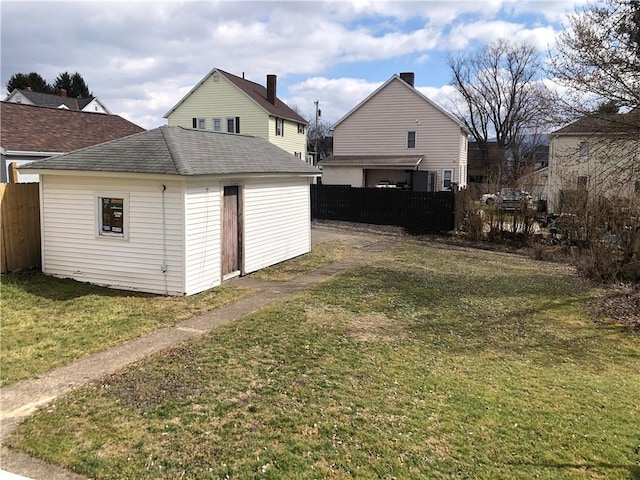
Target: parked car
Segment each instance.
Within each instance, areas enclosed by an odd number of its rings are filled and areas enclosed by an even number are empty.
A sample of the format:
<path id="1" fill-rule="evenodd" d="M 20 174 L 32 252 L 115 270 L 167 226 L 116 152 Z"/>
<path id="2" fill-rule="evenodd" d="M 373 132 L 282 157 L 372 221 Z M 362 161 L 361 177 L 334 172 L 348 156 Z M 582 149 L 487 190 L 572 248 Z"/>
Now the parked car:
<path id="1" fill-rule="evenodd" d="M 532 207 L 533 205 L 532 196 L 528 192 L 513 188 L 502 188 L 499 195 L 500 203 L 500 208 L 505 209 L 510 209 L 514 210 L 522 208 L 523 206 Z"/>
<path id="2" fill-rule="evenodd" d="M 483 194 L 480 198 L 480 203 L 484 205 L 492 205 L 499 201 L 500 194 L 498 193 L 485 193 L 487 194 Z"/>

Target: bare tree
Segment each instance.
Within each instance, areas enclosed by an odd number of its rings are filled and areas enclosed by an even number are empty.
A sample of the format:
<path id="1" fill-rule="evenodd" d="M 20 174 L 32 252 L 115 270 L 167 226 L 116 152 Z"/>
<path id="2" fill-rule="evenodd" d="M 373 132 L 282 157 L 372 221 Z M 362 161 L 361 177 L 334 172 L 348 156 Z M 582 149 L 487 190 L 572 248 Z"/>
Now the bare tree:
<path id="1" fill-rule="evenodd" d="M 569 17 L 566 27 L 559 37 L 555 51 L 551 52 L 548 70 L 555 80 L 567 88 L 560 104 L 568 115 L 578 120 L 557 131 L 550 173 L 550 183 L 555 190 L 560 189 L 559 208 L 572 214 L 575 224 L 568 230 L 569 236 L 584 242 L 590 252 L 581 259 L 594 276 L 598 272 L 607 272 L 608 277 L 640 280 L 640 225 L 637 220 L 640 212 L 640 100 L 640 0 L 604 0 L 597 3 L 592 3 Z"/>
<path id="2" fill-rule="evenodd" d="M 564 99 L 573 100 L 571 107 L 579 114 L 585 114 L 595 109 L 595 106 L 603 101 L 609 101 L 620 107 L 634 108 L 640 106 L 640 0 L 605 0 L 602 2 L 589 4 L 581 11 L 569 16 L 565 30 L 560 34 L 555 51 L 550 52 L 550 60 L 549 73 L 558 81 L 569 88 L 578 96 Z M 593 103 L 585 102 L 585 94 L 590 95 Z"/>
<path id="3" fill-rule="evenodd" d="M 317 156 L 317 161 L 321 160 L 332 154 L 333 150 L 333 133 L 331 130 L 331 125 L 323 120 L 319 120 L 316 127 L 315 122 L 308 125 L 308 152 L 315 152 L 316 144 L 318 149 Z"/>
<path id="4" fill-rule="evenodd" d="M 478 145 L 485 163 L 489 154 L 489 138 L 494 135 L 500 151 L 509 153 L 511 161 L 502 166 L 503 181 L 513 184 L 526 169 L 532 157 L 523 154 L 525 145 L 535 138 L 543 138 L 537 135 L 544 128 L 552 105 L 553 93 L 539 81 L 542 70 L 541 62 L 534 47 L 528 44 L 512 44 L 503 38 L 476 52 L 448 58 L 447 62 L 452 74 L 452 84 L 457 90 L 463 102 L 464 108 L 458 112 L 458 117 L 468 128 Z"/>

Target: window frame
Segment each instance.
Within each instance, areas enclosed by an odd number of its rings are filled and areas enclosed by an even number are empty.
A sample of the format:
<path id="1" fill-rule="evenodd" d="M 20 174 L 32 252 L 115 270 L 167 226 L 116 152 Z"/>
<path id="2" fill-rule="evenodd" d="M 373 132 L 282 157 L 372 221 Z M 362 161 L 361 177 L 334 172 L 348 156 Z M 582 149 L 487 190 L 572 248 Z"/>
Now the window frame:
<path id="1" fill-rule="evenodd" d="M 284 119 L 283 119 L 279 117 L 275 117 L 275 135 L 284 137 Z"/>
<path id="2" fill-rule="evenodd" d="M 300 134 L 304 134 L 305 132 L 305 125 L 301 123 L 298 123 L 298 133 Z"/>
<path id="3" fill-rule="evenodd" d="M 218 132 L 222 132 L 222 118 L 217 117 L 213 117 L 215 118 L 212 118 L 212 130 Z M 218 127 L 220 127 L 216 129 L 216 122 L 218 123 Z"/>
<path id="4" fill-rule="evenodd" d="M 581 160 L 589 159 L 590 153 L 590 143 L 587 141 L 581 141 L 578 145 L 578 158 Z"/>
<path id="5" fill-rule="evenodd" d="M 415 131 L 407 131 L 407 135 L 406 140 L 407 149 L 412 149 L 412 150 L 417 148 L 417 132 Z M 413 146 L 411 146 L 411 134 L 413 134 Z"/>
<path id="6" fill-rule="evenodd" d="M 121 192 L 95 192 L 94 196 L 95 200 L 96 224 L 96 237 L 99 238 L 129 240 L 129 219 L 130 215 L 129 210 L 129 194 Z M 104 200 L 122 200 L 122 232 L 104 231 L 104 207 L 105 205 Z"/>
<path id="7" fill-rule="evenodd" d="M 442 190 L 446 190 L 451 188 L 451 184 L 455 182 L 453 181 L 454 175 L 454 169 L 443 169 L 442 172 Z M 447 180 L 446 177 L 446 172 L 450 172 L 449 185 L 446 185 Z"/>
<path id="8" fill-rule="evenodd" d="M 236 117 L 226 117 L 227 128 L 226 131 L 228 133 L 236 133 Z M 230 125 L 232 125 L 232 127 L 230 130 Z"/>

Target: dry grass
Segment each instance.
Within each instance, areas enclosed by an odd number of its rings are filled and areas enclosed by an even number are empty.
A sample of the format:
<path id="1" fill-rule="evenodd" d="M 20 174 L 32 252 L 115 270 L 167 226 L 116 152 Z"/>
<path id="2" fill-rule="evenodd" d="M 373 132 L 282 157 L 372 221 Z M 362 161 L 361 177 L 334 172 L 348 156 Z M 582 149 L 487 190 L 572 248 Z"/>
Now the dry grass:
<path id="1" fill-rule="evenodd" d="M 28 420 L 8 441 L 9 445 L 93 478 L 372 478 L 581 479 L 585 478 L 640 479 L 638 451 L 640 344 L 633 331 L 594 324 L 585 308 L 594 296 L 590 286 L 558 265 L 503 254 L 402 245 L 368 265 L 329 280 L 296 297 L 221 328 L 204 337 L 166 352 L 75 392 Z"/>

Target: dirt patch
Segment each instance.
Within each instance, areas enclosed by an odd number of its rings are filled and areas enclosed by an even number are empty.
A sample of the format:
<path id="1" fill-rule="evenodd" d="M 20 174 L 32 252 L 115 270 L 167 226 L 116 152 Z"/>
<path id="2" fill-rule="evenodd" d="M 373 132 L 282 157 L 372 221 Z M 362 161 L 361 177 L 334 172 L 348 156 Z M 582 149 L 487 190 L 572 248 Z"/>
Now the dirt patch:
<path id="1" fill-rule="evenodd" d="M 182 401 L 199 396 L 203 391 L 201 368 L 187 360 L 193 356 L 187 347 L 175 349 L 167 356 L 166 363 L 167 367 L 160 371 L 151 367 L 140 366 L 136 368 L 129 369 L 122 373 L 112 375 L 101 381 L 101 387 L 125 405 L 142 409 L 159 405 L 167 401 Z"/>
<path id="2" fill-rule="evenodd" d="M 381 314 L 369 315 L 356 318 L 351 321 L 347 328 L 348 332 L 360 341 L 367 342 L 391 342 L 401 339 L 408 338 L 408 333 L 402 324 L 396 320 L 391 319 Z"/>

